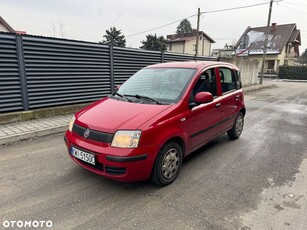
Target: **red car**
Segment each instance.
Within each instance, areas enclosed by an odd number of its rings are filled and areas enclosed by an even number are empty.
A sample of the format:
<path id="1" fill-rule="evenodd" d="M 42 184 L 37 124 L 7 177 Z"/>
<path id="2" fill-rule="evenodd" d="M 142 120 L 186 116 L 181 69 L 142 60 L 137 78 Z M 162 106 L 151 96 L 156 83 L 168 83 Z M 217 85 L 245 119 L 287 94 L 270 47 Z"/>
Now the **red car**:
<path id="1" fill-rule="evenodd" d="M 244 122 L 244 117 L 246 112 L 242 88 L 238 68 L 232 64 L 220 62 L 175 62 L 152 65 L 144 68 L 127 80 L 115 93 L 92 104 L 75 114 L 70 123 L 69 128 L 65 135 L 65 140 L 69 155 L 76 163 L 93 172 L 117 181 L 128 182 L 151 179 L 153 183 L 162 186 L 172 183 L 178 175 L 181 167 L 183 158 L 218 136 L 227 132 L 230 139 L 237 139 L 241 134 Z"/>

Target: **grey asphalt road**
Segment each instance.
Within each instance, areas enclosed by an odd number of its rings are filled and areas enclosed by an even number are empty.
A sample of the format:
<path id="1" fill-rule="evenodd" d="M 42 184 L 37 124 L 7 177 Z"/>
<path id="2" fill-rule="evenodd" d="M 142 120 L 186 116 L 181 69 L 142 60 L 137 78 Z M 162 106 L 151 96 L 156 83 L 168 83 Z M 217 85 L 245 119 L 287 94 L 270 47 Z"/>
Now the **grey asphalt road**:
<path id="1" fill-rule="evenodd" d="M 174 183 L 164 188 L 155 187 L 149 182 L 126 184 L 111 181 L 90 172 L 78 166 L 69 158 L 63 140 L 63 135 L 56 135 L 0 147 L 0 228 L 4 228 L 4 221 L 25 221 L 34 220 L 43 221 L 52 220 L 52 229 L 199 229 L 287 229 L 304 230 L 307 225 L 307 89 L 307 83 L 294 83 L 276 82 L 277 87 L 248 93 L 246 97 L 247 112 L 244 130 L 239 140 L 229 141 L 226 135 L 220 137 L 185 160 L 180 175 Z"/>

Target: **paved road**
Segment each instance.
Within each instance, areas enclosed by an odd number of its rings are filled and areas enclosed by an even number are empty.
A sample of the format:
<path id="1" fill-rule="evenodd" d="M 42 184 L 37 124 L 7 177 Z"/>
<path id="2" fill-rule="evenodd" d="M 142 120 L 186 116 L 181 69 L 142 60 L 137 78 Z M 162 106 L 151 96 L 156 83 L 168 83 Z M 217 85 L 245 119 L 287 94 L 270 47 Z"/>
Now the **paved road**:
<path id="1" fill-rule="evenodd" d="M 185 160 L 181 173 L 172 185 L 160 189 L 147 182 L 124 184 L 110 181 L 85 170 L 70 160 L 67 154 L 62 135 L 55 135 L 0 148 L 0 229 L 5 220 L 46 220 L 51 220 L 53 224 L 52 229 L 177 229 L 290 229 L 301 230 L 306 229 L 307 221 L 307 83 L 288 83 L 280 82 L 276 88 L 267 89 L 246 94 L 247 113 L 244 132 L 238 141 L 229 141 L 226 135 L 220 137 Z"/>

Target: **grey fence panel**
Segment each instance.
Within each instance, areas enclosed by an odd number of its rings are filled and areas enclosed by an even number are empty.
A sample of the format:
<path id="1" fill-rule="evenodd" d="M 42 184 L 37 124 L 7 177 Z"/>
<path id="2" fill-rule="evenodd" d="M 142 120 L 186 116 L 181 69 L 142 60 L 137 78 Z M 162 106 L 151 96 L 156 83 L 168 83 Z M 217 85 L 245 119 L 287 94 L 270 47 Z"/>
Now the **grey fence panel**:
<path id="1" fill-rule="evenodd" d="M 115 85 L 119 85 L 123 83 L 124 82 L 136 72 L 142 68 L 149 65 L 159 63 L 161 63 L 162 59 L 161 52 L 133 49 L 117 47 L 113 47 L 113 51 L 114 73 L 114 83 Z"/>
<path id="2" fill-rule="evenodd" d="M 21 89 L 20 82 L 19 71 L 16 46 L 15 35 L 1 33 L 0 36 L 0 112 L 7 112 L 21 110 L 23 109 Z"/>
<path id="3" fill-rule="evenodd" d="M 194 60 L 194 56 L 191 55 L 152 51 L 118 47 L 110 47 L 95 43 L 86 42 L 26 35 L 18 35 L 6 33 L 0 33 L 0 112 L 8 112 L 63 105 L 95 101 L 114 91 L 112 86 L 121 84 L 143 67 L 153 64 L 164 62 Z M 217 60 L 200 56 L 196 60 Z"/>
<path id="4" fill-rule="evenodd" d="M 109 53 L 109 47 L 97 44 L 57 39 L 42 38 L 38 37 L 24 36 L 23 41 L 25 67 L 28 87 L 29 109 L 51 106 L 88 102 L 97 100 L 111 92 L 110 66 Z"/>

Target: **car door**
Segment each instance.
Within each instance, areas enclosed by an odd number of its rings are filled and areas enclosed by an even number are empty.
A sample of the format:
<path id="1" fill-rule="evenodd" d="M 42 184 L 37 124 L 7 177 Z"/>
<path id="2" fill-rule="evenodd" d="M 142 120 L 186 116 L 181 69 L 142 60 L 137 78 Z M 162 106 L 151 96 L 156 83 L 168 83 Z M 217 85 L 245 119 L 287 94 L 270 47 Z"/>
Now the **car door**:
<path id="1" fill-rule="evenodd" d="M 217 94 L 217 81 L 216 74 L 217 69 L 213 68 L 203 71 L 198 77 L 198 79 L 190 95 L 190 104 L 194 102 L 194 98 L 197 93 L 202 92 L 210 92 L 213 96 L 213 101 L 211 102 L 198 105 L 189 108 L 186 118 L 186 121 L 183 123 L 189 139 L 189 144 L 188 148 L 190 152 L 191 151 L 199 147 L 206 142 L 216 136 L 221 132 L 221 127 L 220 122 L 222 117 L 221 112 L 221 107 L 220 98 Z"/>
<path id="2" fill-rule="evenodd" d="M 222 125 L 222 130 L 225 131 L 229 130 L 233 125 L 237 115 L 240 109 L 240 103 L 241 103 L 243 99 L 243 95 L 240 82 L 238 78 L 238 73 L 236 70 L 226 67 L 219 67 L 218 72 L 220 78 L 222 95 L 221 98 Z"/>

